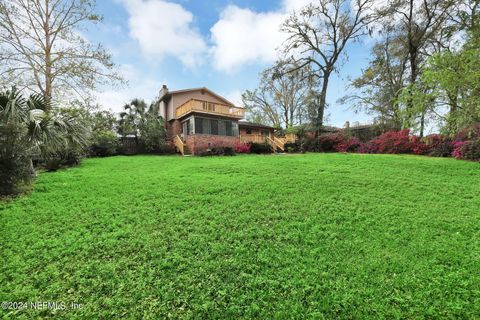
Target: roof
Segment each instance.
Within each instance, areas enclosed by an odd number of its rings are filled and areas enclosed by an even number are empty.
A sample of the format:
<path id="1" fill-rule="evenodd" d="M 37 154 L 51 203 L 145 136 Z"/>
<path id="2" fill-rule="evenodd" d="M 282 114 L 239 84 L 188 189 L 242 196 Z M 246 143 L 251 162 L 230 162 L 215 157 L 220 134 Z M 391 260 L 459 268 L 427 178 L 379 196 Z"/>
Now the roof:
<path id="1" fill-rule="evenodd" d="M 239 126 L 250 127 L 260 128 L 271 129 L 275 129 L 272 127 L 267 125 L 256 123 L 245 121 L 239 121 Z"/>
<path id="2" fill-rule="evenodd" d="M 172 95 L 189 92 L 198 91 L 202 91 L 207 92 L 220 100 L 226 104 L 234 106 L 234 104 L 225 98 L 217 94 L 211 90 L 205 87 L 197 87 L 199 88 L 194 88 L 177 90 L 169 91 L 159 99 L 162 100 L 165 98 L 171 97 Z"/>

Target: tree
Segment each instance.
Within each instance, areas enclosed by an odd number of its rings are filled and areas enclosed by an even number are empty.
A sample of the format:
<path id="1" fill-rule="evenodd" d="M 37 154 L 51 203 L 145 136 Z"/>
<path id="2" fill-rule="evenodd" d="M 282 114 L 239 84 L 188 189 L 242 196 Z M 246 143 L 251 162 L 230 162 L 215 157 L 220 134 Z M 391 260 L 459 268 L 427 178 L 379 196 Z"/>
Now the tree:
<path id="1" fill-rule="evenodd" d="M 455 2 L 451 0 L 390 0 L 386 6 L 379 10 L 380 14 L 384 18 L 384 22 L 392 24 L 403 36 L 405 46 L 408 52 L 409 72 L 409 82 L 405 89 L 411 91 L 412 97 L 406 100 L 406 116 L 404 126 L 411 127 L 417 115 L 415 114 L 413 93 L 418 77 L 421 73 L 421 66 L 425 58 L 439 48 L 445 47 L 444 42 L 449 40 L 450 36 L 444 39 L 443 31 L 449 18 L 449 11 L 452 9 Z M 420 130 L 423 136 L 425 112 L 420 112 Z"/>
<path id="2" fill-rule="evenodd" d="M 277 74 L 279 69 L 284 67 L 285 62 L 278 62 L 274 67 L 264 70 L 260 75 L 260 84 L 258 88 L 253 91 L 247 90 L 242 96 L 242 101 L 246 108 L 249 114 L 249 119 L 255 122 L 268 123 L 279 128 L 283 126 L 286 128 L 291 127 L 302 122 L 306 115 L 305 108 L 310 86 L 304 74 L 306 68 L 296 70 L 292 72 Z"/>
<path id="3" fill-rule="evenodd" d="M 134 99 L 129 104 L 124 105 L 124 112 L 120 113 L 120 119 L 118 122 L 118 133 L 123 136 L 134 135 L 137 142 L 143 144 L 147 152 L 153 152 L 162 151 L 162 149 L 165 145 L 165 140 L 166 134 L 165 130 L 164 119 L 159 114 L 159 103 L 153 103 L 148 106 L 143 99 Z"/>
<path id="4" fill-rule="evenodd" d="M 16 84 L 19 88 L 27 88 L 40 93 L 48 100 L 62 98 L 61 95 L 73 92 L 83 97 L 90 90 L 102 84 L 113 84 L 121 82 L 121 78 L 115 69 L 110 56 L 101 45 L 94 45 L 88 42 L 78 31 L 89 22 L 96 23 L 102 19 L 94 12 L 95 0 L 0 0 L 0 59 L 3 63 L 0 67 L 0 83 L 4 85 Z"/>
<path id="5" fill-rule="evenodd" d="M 137 139 L 140 133 L 140 129 L 144 126 L 145 119 L 145 115 L 147 111 L 147 105 L 144 100 L 140 99 L 134 99 L 129 103 L 123 106 L 124 111 L 120 113 L 120 119 L 118 122 L 118 133 L 122 136 L 134 135 Z"/>
<path id="6" fill-rule="evenodd" d="M 1 178 L 0 193 L 9 194 L 21 191 L 20 184 L 28 185 L 35 175 L 32 160 L 34 156 L 41 159 L 48 159 L 69 148 L 75 148 L 79 146 L 86 146 L 88 139 L 88 130 L 74 119 L 64 114 L 53 114 L 46 111 L 50 109 L 49 101 L 39 94 L 33 94 L 27 99 L 22 96 L 20 92 L 14 88 L 0 93 L 0 174 Z"/>
<path id="7" fill-rule="evenodd" d="M 375 14 L 369 10 L 373 0 L 358 0 L 354 1 L 344 0 L 318 0 L 299 11 L 293 13 L 284 23 L 281 30 L 289 35 L 284 45 L 284 53 L 290 55 L 289 59 L 294 64 L 288 73 L 309 65 L 310 75 L 322 83 L 318 100 L 316 118 L 314 122 L 317 133 L 321 131 L 327 100 L 327 94 L 330 76 L 338 66 L 338 62 L 348 43 L 356 40 L 369 32 L 368 26 L 375 18 Z"/>
<path id="8" fill-rule="evenodd" d="M 348 94 L 339 101 L 344 104 L 352 102 L 354 110 L 359 111 L 365 111 L 369 114 L 377 116 L 375 120 L 382 125 L 395 130 L 400 130 L 403 124 L 403 117 L 402 108 L 399 97 L 407 82 L 408 75 L 407 71 L 408 56 L 408 52 L 403 44 L 402 37 L 393 30 L 384 29 L 384 37 L 376 42 L 372 49 L 372 59 L 369 63 L 368 68 L 363 71 L 361 76 L 353 80 L 350 85 L 354 89 L 354 93 Z"/>
<path id="9" fill-rule="evenodd" d="M 447 51 L 435 55 L 430 58 L 422 76 L 422 81 L 428 85 L 431 89 L 430 100 L 435 101 L 435 108 L 431 108 L 444 122 L 444 130 L 448 133 L 457 132 L 480 121 L 480 47 L 473 37 L 459 52 L 453 52 Z M 446 107 L 447 111 L 442 113 Z"/>

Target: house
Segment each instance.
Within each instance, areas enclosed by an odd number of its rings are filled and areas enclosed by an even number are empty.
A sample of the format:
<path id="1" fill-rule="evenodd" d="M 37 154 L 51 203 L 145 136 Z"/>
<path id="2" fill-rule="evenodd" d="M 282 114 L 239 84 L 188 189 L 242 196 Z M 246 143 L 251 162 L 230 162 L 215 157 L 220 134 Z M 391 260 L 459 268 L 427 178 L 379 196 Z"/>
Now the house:
<path id="1" fill-rule="evenodd" d="M 283 142 L 274 137 L 274 127 L 241 121 L 245 115 L 245 108 L 238 107 L 223 97 L 204 87 L 171 91 L 164 84 L 159 94 L 159 113 L 165 120 L 167 137 L 180 153 L 196 155 L 213 148 L 228 147 L 234 147 L 237 143 L 246 142 L 266 143 L 270 144 L 273 150 L 283 150 Z"/>

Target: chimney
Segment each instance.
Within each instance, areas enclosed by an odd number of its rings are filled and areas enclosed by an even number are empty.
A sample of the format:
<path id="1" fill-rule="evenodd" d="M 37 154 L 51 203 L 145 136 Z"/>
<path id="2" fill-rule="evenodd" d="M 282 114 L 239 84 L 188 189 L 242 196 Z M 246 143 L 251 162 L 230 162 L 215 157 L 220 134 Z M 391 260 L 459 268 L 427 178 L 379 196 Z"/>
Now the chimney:
<path id="1" fill-rule="evenodd" d="M 350 127 L 350 122 L 348 121 L 346 121 L 344 125 L 344 128 L 349 129 Z"/>
<path id="2" fill-rule="evenodd" d="M 168 93 L 168 87 L 164 84 L 160 90 L 159 93 L 159 97 L 160 99 L 165 95 Z"/>

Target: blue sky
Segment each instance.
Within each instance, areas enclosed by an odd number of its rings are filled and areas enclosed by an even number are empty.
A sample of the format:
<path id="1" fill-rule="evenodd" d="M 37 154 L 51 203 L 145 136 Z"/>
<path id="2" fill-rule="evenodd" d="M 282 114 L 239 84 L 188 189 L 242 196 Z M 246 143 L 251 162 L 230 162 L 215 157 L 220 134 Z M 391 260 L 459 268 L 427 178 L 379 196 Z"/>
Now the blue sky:
<path id="1" fill-rule="evenodd" d="M 98 100 L 104 108 L 119 111 L 123 104 L 135 97 L 150 101 L 156 97 L 162 84 L 166 84 L 171 90 L 205 86 L 241 106 L 240 95 L 245 89 L 254 89 L 258 83 L 258 73 L 273 63 L 277 54 L 275 49 L 282 43 L 284 35 L 279 32 L 279 25 L 291 11 L 305 4 L 308 0 L 255 1 L 251 0 L 211 0 L 207 1 L 193 0 L 103 0 L 97 2 L 97 11 L 104 16 L 104 22 L 88 29 L 85 35 L 93 42 L 100 42 L 112 53 L 114 62 L 118 65 L 129 85 L 124 88 L 105 88 L 98 96 Z M 340 105 L 336 102 L 345 92 L 349 78 L 358 76 L 368 63 L 371 42 L 353 43 L 348 48 L 348 59 L 340 69 L 340 73 L 331 79 L 328 100 L 327 123 L 341 127 L 347 121 L 369 122 L 370 117 L 364 114 L 357 114 L 344 105 Z"/>

